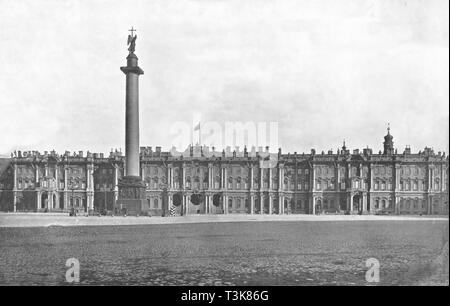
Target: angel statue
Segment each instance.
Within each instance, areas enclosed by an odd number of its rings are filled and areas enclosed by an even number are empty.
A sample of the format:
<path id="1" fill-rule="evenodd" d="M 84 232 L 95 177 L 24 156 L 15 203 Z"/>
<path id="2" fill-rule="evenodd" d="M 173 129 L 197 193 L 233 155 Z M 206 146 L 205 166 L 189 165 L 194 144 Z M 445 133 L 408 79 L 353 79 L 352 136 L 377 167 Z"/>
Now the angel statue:
<path id="1" fill-rule="evenodd" d="M 131 53 L 134 53 L 135 49 L 135 44 L 137 37 L 137 35 L 133 35 L 133 32 L 137 30 L 133 29 L 135 28 L 131 28 L 131 35 L 128 35 L 127 45 L 129 45 L 128 51 Z"/>

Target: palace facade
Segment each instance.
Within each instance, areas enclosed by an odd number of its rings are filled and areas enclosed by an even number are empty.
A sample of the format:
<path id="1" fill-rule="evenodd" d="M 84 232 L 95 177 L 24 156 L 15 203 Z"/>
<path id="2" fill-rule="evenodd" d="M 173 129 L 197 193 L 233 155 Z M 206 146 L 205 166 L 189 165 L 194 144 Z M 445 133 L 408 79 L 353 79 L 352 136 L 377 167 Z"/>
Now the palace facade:
<path id="1" fill-rule="evenodd" d="M 140 170 L 142 179 L 147 183 L 145 212 L 152 215 L 167 215 L 170 211 L 177 215 L 200 214 L 308 214 L 331 213 L 370 214 L 378 213 L 397 214 L 448 214 L 448 172 L 449 160 L 445 153 L 435 153 L 430 147 L 413 154 L 408 146 L 401 154 L 394 149 L 393 138 L 388 129 L 382 152 L 374 153 L 371 148 L 349 151 L 345 145 L 336 152 L 331 151 L 318 153 L 313 150 L 308 154 L 286 153 L 269 153 L 268 148 L 249 151 L 229 148 L 221 152 L 203 146 L 191 146 L 184 152 L 171 151 L 163 152 L 160 147 L 140 147 Z M 66 152 L 62 156 L 55 152 L 20 151 L 12 154 L 11 158 L 0 159 L 0 211 L 54 211 L 67 212 L 73 207 L 80 211 L 113 211 L 118 197 L 118 181 L 124 174 L 124 156 L 119 151 L 111 152 L 108 157 L 101 153 Z"/>

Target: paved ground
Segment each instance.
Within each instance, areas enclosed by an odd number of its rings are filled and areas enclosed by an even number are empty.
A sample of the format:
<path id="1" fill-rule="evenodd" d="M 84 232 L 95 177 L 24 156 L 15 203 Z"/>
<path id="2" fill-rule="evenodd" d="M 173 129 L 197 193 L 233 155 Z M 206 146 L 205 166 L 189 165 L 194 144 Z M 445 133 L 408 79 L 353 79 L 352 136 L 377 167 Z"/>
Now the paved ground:
<path id="1" fill-rule="evenodd" d="M 179 217 L 137 217 L 129 216 L 125 217 L 117 216 L 88 217 L 84 216 L 70 217 L 66 214 L 60 213 L 0 213 L 0 227 L 30 227 L 53 226 L 119 225 L 134 225 L 157 224 L 173 224 L 215 222 L 244 222 L 257 221 L 261 222 L 272 221 L 369 221 L 380 221 L 384 220 L 393 221 L 431 221 L 446 220 L 448 223 L 448 216 L 383 216 L 367 215 L 363 216 L 357 215 L 320 215 L 316 216 L 312 215 L 253 215 L 239 214 L 217 215 L 191 215 Z"/>
<path id="2" fill-rule="evenodd" d="M 380 285 L 440 285 L 449 283 L 448 256 L 448 220 L 427 220 L 419 221 L 358 221 L 300 222 L 296 221 L 272 222 L 230 222 L 101 226 L 54 226 L 44 227 L 0 228 L 0 284 L 40 284 L 44 285 L 65 284 L 66 260 L 72 257 L 79 259 L 81 267 L 81 284 L 130 285 L 369 285 L 365 280 L 366 268 L 365 263 L 368 258 L 376 258 L 380 263 Z"/>

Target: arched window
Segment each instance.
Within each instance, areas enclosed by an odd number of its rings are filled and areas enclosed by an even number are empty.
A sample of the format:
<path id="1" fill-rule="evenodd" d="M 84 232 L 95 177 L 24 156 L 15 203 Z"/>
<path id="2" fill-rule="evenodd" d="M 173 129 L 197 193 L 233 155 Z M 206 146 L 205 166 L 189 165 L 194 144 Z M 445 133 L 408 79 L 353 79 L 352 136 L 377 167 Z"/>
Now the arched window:
<path id="1" fill-rule="evenodd" d="M 156 208 L 157 209 L 159 205 L 159 202 L 157 198 L 155 198 L 154 201 L 154 208 Z"/>
<path id="2" fill-rule="evenodd" d="M 237 209 L 238 207 L 240 210 L 241 206 L 241 199 L 237 199 L 236 202 Z"/>
<path id="3" fill-rule="evenodd" d="M 386 200 L 383 199 L 381 202 L 382 207 L 381 205 L 382 209 L 384 209 L 386 208 Z"/>
<path id="4" fill-rule="evenodd" d="M 229 199 L 228 201 L 228 205 L 229 209 L 232 209 L 233 203 L 232 199 Z"/>
<path id="5" fill-rule="evenodd" d="M 377 198 L 375 201 L 375 209 L 379 209 L 379 201 Z"/>
<path id="6" fill-rule="evenodd" d="M 241 177 L 238 177 L 236 180 L 236 189 L 239 189 L 237 190 L 241 189 Z"/>

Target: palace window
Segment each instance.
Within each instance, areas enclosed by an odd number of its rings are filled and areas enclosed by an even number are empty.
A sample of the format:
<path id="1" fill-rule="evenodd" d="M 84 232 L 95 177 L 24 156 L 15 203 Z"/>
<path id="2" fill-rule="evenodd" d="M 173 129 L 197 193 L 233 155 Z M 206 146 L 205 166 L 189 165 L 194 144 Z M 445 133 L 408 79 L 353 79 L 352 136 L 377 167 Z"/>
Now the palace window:
<path id="1" fill-rule="evenodd" d="M 159 203 L 159 202 L 157 198 L 155 198 L 154 201 L 154 208 L 156 208 L 157 210 Z"/>
<path id="2" fill-rule="evenodd" d="M 381 186 L 381 190 L 386 190 L 386 185 L 385 181 L 382 181 Z"/>
<path id="3" fill-rule="evenodd" d="M 297 190 L 298 188 L 298 190 L 302 190 L 302 182 L 298 182 Z"/>
<path id="4" fill-rule="evenodd" d="M 419 182 L 415 181 L 413 183 L 413 190 L 418 190 L 418 183 Z"/>
<path id="5" fill-rule="evenodd" d="M 309 190 L 309 183 L 305 183 L 305 190 Z"/>
<path id="6" fill-rule="evenodd" d="M 439 180 L 435 180 L 435 190 L 439 190 L 440 189 L 439 186 L 440 188 L 440 184 Z"/>
<path id="7" fill-rule="evenodd" d="M 215 189 L 220 189 L 220 177 L 218 176 L 215 177 L 214 185 Z"/>
<path id="8" fill-rule="evenodd" d="M 237 208 L 241 208 L 241 201 L 242 200 L 238 199 L 237 198 L 236 203 Z"/>
<path id="9" fill-rule="evenodd" d="M 305 175 L 308 175 L 309 173 L 309 169 L 305 169 Z"/>
<path id="10" fill-rule="evenodd" d="M 189 176 L 186 180 L 186 186 L 188 189 L 191 188 L 191 181 Z"/>
<path id="11" fill-rule="evenodd" d="M 229 199 L 228 201 L 228 205 L 229 209 L 232 209 L 232 199 Z"/>
<path id="12" fill-rule="evenodd" d="M 199 189 L 200 185 L 199 177 L 195 177 L 194 180 L 194 189 Z"/>
<path id="13" fill-rule="evenodd" d="M 379 183 L 380 182 L 376 181 L 374 183 L 374 190 L 378 190 L 379 188 Z"/>

